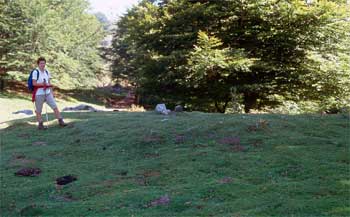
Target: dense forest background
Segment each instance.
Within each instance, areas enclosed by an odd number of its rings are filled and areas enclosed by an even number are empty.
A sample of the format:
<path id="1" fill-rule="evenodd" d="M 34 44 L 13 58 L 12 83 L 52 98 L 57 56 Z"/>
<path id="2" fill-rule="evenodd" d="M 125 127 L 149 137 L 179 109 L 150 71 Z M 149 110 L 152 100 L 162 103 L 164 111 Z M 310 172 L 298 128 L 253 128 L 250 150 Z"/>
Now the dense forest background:
<path id="1" fill-rule="evenodd" d="M 103 65 L 103 61 L 100 55 L 101 42 L 106 33 L 103 28 L 103 24 L 98 20 L 98 16 L 87 13 L 89 5 L 86 0 L 3 0 L 0 3 L 0 51 L 1 55 L 0 64 L 0 71 L 2 80 L 12 79 L 17 80 L 23 80 L 27 79 L 30 70 L 36 67 L 36 59 L 40 56 L 44 56 L 47 60 L 48 69 L 52 71 L 52 75 L 55 83 L 62 88 L 93 87 L 97 80 L 97 75 L 102 72 Z"/>
<path id="2" fill-rule="evenodd" d="M 135 89 L 137 95 L 138 103 L 152 105 L 162 102 L 172 105 L 181 104 L 188 110 L 198 110 L 210 112 L 230 112 L 234 113 L 258 111 L 269 111 L 310 112 L 321 111 L 336 112 L 350 105 L 350 2 L 345 0 L 238 0 L 232 1 L 194 0 L 142 0 L 114 23 L 112 27 L 106 26 L 108 22 L 102 14 L 88 14 L 89 3 L 85 0 L 1 0 L 0 5 L 0 74 L 2 83 L 7 80 L 25 80 L 39 55 L 47 57 L 49 68 L 54 72 L 56 80 L 62 88 L 94 88 L 100 76 L 105 74 L 104 66 L 109 63 L 114 82 L 128 81 Z M 103 46 L 102 40 L 108 35 L 113 35 L 111 46 Z"/>

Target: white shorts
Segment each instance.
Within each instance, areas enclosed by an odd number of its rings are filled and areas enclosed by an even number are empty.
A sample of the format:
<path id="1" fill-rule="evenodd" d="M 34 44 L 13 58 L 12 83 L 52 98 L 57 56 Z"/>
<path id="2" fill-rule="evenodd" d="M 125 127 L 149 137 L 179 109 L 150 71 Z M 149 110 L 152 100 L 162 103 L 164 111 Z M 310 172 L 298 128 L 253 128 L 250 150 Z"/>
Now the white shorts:
<path id="1" fill-rule="evenodd" d="M 35 98 L 35 104 L 36 112 L 38 113 L 42 113 L 42 110 L 44 102 L 46 101 L 47 104 L 53 109 L 57 108 L 57 106 L 54 98 L 51 92 L 50 94 L 46 95 L 46 99 L 45 100 L 45 95 L 36 95 Z"/>

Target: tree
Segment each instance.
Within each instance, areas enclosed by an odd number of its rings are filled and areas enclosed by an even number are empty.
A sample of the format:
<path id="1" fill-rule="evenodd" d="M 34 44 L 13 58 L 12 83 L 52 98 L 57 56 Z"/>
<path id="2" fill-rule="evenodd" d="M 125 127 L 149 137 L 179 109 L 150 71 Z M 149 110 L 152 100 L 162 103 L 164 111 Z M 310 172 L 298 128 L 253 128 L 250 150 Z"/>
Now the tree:
<path id="1" fill-rule="evenodd" d="M 198 34 L 198 41 L 194 48 L 194 51 L 191 52 L 188 59 L 188 66 L 189 72 L 186 80 L 189 85 L 189 88 L 198 89 L 197 92 L 206 98 L 209 102 L 207 106 L 209 106 L 210 102 L 214 102 L 216 110 L 223 113 L 231 100 L 232 94 L 229 90 L 235 86 L 237 92 L 238 81 L 233 81 L 232 77 L 237 77 L 236 72 L 250 72 L 250 67 L 254 64 L 254 59 L 247 58 L 247 54 L 242 50 L 233 50 L 226 48 L 221 48 L 223 44 L 221 40 L 214 36 L 210 37 L 205 33 L 200 31 Z"/>
<path id="2" fill-rule="evenodd" d="M 1 6 L 7 10 L 0 14 L 5 19 L 4 26 L 11 26 L 7 30 L 12 34 L 9 40 L 2 41 L 4 47 L 12 52 L 5 50 L 1 53 L 7 58 L 2 58 L 3 63 L 2 70 L 13 79 L 20 80 L 26 79 L 31 68 L 35 67 L 35 60 L 40 56 L 45 56 L 48 61 L 48 68 L 55 72 L 55 79 L 63 88 L 82 87 L 93 86 L 96 80 L 96 74 L 101 70 L 102 62 L 98 48 L 101 41 L 104 36 L 103 28 L 95 16 L 87 13 L 88 3 L 86 0 L 63 0 L 59 1 L 55 0 L 19 0 L 15 1 L 8 1 Z M 18 19 L 14 11 L 18 11 L 20 15 Z"/>
<path id="3" fill-rule="evenodd" d="M 183 102 L 193 109 L 224 111 L 231 99 L 230 90 L 234 87 L 238 94 L 242 95 L 246 112 L 268 106 L 275 106 L 286 100 L 300 101 L 313 100 L 321 103 L 328 99 L 333 98 L 343 102 L 349 95 L 349 68 L 347 62 L 349 58 L 349 21 L 346 17 L 345 1 L 316 1 L 311 4 L 299 0 L 285 1 L 268 0 L 264 1 L 249 0 L 233 1 L 192 1 L 179 0 L 175 1 L 158 1 L 155 5 L 145 0 L 122 17 L 115 35 L 113 45 L 116 59 L 114 68 L 116 77 L 121 75 L 134 81 L 141 90 L 143 95 L 148 98 L 153 97 L 171 103 Z"/>
<path id="4" fill-rule="evenodd" d="M 21 8 L 18 2 L 14 1 L 0 1 L 0 56 L 1 54 L 0 63 L 0 90 L 3 90 L 5 86 L 5 80 L 9 79 L 8 71 L 15 71 L 19 69 L 25 65 L 25 61 L 28 60 L 28 55 L 21 51 L 25 48 L 27 43 L 25 39 L 25 17 Z"/>

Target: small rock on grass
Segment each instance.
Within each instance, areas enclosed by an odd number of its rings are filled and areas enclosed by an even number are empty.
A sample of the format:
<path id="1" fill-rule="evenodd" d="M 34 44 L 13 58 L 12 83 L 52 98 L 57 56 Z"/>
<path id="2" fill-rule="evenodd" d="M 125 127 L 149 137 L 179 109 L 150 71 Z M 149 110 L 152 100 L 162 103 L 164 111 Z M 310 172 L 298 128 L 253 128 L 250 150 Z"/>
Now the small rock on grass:
<path id="1" fill-rule="evenodd" d="M 28 176 L 32 177 L 39 176 L 39 175 L 41 172 L 42 171 L 38 168 L 23 168 L 19 170 L 14 174 L 17 176 Z"/>
<path id="2" fill-rule="evenodd" d="M 76 177 L 71 175 L 67 175 L 67 176 L 60 177 L 56 179 L 56 184 L 59 185 L 65 185 L 77 180 L 77 178 Z"/>

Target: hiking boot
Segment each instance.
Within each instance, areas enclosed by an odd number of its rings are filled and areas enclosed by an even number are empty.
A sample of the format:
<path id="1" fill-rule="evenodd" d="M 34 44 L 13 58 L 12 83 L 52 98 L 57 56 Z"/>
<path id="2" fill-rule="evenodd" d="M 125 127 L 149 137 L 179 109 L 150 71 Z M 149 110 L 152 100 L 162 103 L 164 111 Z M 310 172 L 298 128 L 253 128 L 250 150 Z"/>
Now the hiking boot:
<path id="1" fill-rule="evenodd" d="M 63 121 L 63 120 L 61 117 L 59 120 L 58 118 L 59 126 L 64 127 L 68 125 Z"/>
<path id="2" fill-rule="evenodd" d="M 43 124 L 43 122 L 39 122 L 38 125 L 38 130 L 45 130 L 46 129 Z"/>

